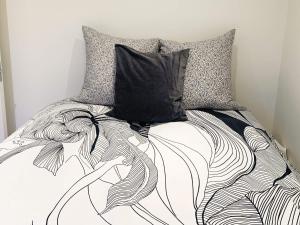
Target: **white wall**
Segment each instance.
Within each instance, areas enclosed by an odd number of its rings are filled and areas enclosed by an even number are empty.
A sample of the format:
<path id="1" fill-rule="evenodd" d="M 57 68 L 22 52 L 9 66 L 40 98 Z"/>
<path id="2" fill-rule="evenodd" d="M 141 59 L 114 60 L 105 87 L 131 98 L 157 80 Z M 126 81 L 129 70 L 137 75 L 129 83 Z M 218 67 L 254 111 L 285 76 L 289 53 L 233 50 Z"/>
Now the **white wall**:
<path id="1" fill-rule="evenodd" d="M 292 162 L 300 169 L 300 131 L 299 133 L 300 125 L 300 0 L 289 0 L 289 11 L 288 15 L 286 35 L 284 43 L 284 48 L 282 58 L 282 63 L 280 76 L 278 90 L 277 102 L 274 121 L 274 131 L 275 135 L 288 149 L 288 159 Z"/>
<path id="2" fill-rule="evenodd" d="M 282 46 L 287 9 L 287 0 L 163 0 L 108 0 L 87 0 L 83 1 L 65 0 L 6 0 L 7 10 L 11 59 L 13 98 L 14 108 L 8 115 L 15 118 L 17 128 L 41 108 L 52 102 L 78 93 L 82 84 L 84 72 L 84 48 L 81 30 L 81 24 L 92 26 L 103 32 L 124 37 L 158 37 L 174 39 L 181 41 L 190 41 L 213 37 L 232 28 L 237 28 L 235 47 L 235 81 L 237 99 L 252 110 L 259 120 L 268 128 L 272 127 L 280 66 Z"/>

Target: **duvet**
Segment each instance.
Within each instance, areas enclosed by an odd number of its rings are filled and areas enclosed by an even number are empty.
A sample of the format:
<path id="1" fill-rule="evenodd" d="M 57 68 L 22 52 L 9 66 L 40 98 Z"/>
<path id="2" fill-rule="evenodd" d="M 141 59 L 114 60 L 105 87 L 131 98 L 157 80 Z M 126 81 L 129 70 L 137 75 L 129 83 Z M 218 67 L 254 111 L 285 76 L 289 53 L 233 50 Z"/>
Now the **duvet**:
<path id="1" fill-rule="evenodd" d="M 6 140 L 0 146 L 0 225 L 106 225 L 110 224 L 127 225 L 169 224 L 173 225 L 220 224 L 273 224 L 300 224 L 300 186 L 293 172 L 277 150 L 271 137 L 247 111 L 227 111 L 201 110 L 187 111 L 188 121 L 157 124 L 151 126 L 125 122 L 104 115 L 110 109 L 104 106 L 89 105 L 66 100 L 48 106 Z"/>

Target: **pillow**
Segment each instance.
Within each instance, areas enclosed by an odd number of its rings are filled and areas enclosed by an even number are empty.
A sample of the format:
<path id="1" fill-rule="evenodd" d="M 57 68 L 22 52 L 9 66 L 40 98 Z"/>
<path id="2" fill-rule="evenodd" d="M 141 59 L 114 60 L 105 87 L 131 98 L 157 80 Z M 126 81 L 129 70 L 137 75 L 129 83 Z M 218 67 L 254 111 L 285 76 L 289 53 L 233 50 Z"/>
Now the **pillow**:
<path id="1" fill-rule="evenodd" d="M 235 34 L 235 30 L 232 30 L 227 33 L 214 39 L 196 42 L 179 43 L 174 41 L 160 40 L 161 52 L 165 54 L 170 52 L 188 48 L 190 50 L 190 54 L 187 65 L 185 78 L 183 100 L 184 105 L 186 109 L 212 108 L 213 109 L 240 109 L 237 103 L 233 102 L 231 87 L 231 66 L 232 48 Z"/>
<path id="2" fill-rule="evenodd" d="M 86 103 L 105 105 L 109 106 L 113 105 L 114 97 L 114 92 L 115 66 L 115 52 L 114 47 L 116 43 L 123 44 L 127 45 L 138 50 L 142 52 L 158 52 L 158 40 L 156 39 L 141 40 L 127 39 L 118 38 L 107 35 L 100 33 L 93 29 L 85 26 L 82 27 L 82 28 L 86 46 L 86 73 L 84 81 L 83 87 L 79 96 L 75 100 Z"/>
<path id="3" fill-rule="evenodd" d="M 107 115 L 131 122 L 148 123 L 176 121 L 182 121 L 187 119 L 182 103 L 184 76 L 189 53 L 188 49 L 183 50 L 166 54 L 152 53 L 143 53 L 123 45 L 116 45 L 116 70 L 115 93 L 115 106 Z"/>

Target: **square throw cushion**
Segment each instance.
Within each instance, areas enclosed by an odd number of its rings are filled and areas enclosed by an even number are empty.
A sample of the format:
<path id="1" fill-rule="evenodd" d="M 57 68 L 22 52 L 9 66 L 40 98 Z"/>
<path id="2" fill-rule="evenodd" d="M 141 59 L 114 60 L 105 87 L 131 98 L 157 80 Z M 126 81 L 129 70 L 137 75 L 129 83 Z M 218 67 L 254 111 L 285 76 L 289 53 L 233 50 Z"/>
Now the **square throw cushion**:
<path id="1" fill-rule="evenodd" d="M 232 48 L 235 34 L 235 30 L 232 30 L 227 33 L 219 37 L 213 39 L 196 42 L 179 43 L 174 41 L 160 40 L 160 48 L 162 53 L 167 53 L 184 49 L 190 49 L 190 54 L 187 65 L 185 78 L 183 100 L 184 105 L 186 109 L 197 109 L 201 108 L 222 109 L 242 109 L 239 105 L 233 101 L 231 82 L 231 68 Z"/>
<path id="2" fill-rule="evenodd" d="M 116 45 L 116 70 L 115 93 L 115 106 L 107 115 L 131 122 L 148 123 L 176 121 L 186 120 L 186 115 L 182 103 L 184 76 L 189 53 L 188 49 L 183 50 L 166 54 L 152 53 L 143 53 L 123 45 Z"/>
<path id="3" fill-rule="evenodd" d="M 139 40 L 118 38 L 103 34 L 89 27 L 84 26 L 82 27 L 86 48 L 86 73 L 82 90 L 79 96 L 75 98 L 75 100 L 86 103 L 105 105 L 109 106 L 113 105 L 114 97 L 115 63 L 115 44 L 123 44 L 129 46 L 142 52 L 158 52 L 158 39 Z"/>

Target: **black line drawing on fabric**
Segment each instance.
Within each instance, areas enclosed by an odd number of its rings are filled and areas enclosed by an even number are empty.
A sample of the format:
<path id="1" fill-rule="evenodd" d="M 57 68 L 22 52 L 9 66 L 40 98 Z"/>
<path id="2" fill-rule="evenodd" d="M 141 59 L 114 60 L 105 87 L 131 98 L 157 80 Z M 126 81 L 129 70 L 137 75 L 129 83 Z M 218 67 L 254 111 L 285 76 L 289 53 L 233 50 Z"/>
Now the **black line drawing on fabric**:
<path id="1" fill-rule="evenodd" d="M 272 153 L 270 142 L 263 132 L 246 122 L 220 112 L 208 111 L 188 111 L 186 116 L 190 119 L 186 122 L 176 122 L 177 126 L 158 124 L 153 125 L 129 123 L 105 116 L 106 111 L 98 107 L 72 103 L 71 107 L 51 112 L 52 107 L 37 116 L 25 126 L 19 137 L 12 140 L 17 147 L 6 152 L 0 156 L 0 166 L 13 156 L 39 146 L 40 150 L 33 161 L 33 165 L 53 174 L 57 178 L 62 167 L 73 157 L 79 162 L 84 175 L 65 190 L 52 207 L 45 219 L 46 225 L 58 225 L 65 206 L 69 204 L 74 197 L 83 190 L 87 190 L 87 196 L 88 202 L 99 219 L 99 224 L 113 224 L 107 214 L 120 206 L 127 207 L 138 217 L 147 224 L 211 224 L 235 224 L 238 217 L 251 224 L 271 224 L 275 221 L 269 212 L 274 212 L 274 215 L 289 217 L 296 225 L 299 220 L 299 190 L 294 185 L 289 167 L 283 162 L 277 160 L 278 155 Z M 171 181 L 175 171 L 170 171 L 172 162 L 168 156 L 178 161 L 188 182 L 179 185 L 188 193 L 183 200 L 182 205 L 190 204 L 193 217 L 190 222 L 183 216 Z M 169 137 L 151 131 L 152 128 L 161 126 L 162 130 L 167 126 L 180 130 L 184 126 L 195 135 L 195 140 L 201 139 L 201 144 L 206 143 L 207 148 L 205 154 L 179 138 L 177 130 Z M 93 196 L 93 186 L 97 181 L 108 186 L 107 193 L 100 193 L 106 197 L 106 205 L 99 207 Z M 285 209 L 281 214 L 273 207 L 264 207 L 270 203 L 266 196 L 279 192 L 283 198 L 276 198 L 272 203 Z M 165 210 L 168 216 L 164 217 L 152 207 L 146 204 L 149 197 L 154 205 Z M 111 172 L 117 177 L 115 181 L 106 180 L 105 176 Z M 78 149 L 66 148 L 66 145 L 77 143 Z M 294 212 L 289 215 L 287 212 L 288 207 L 292 207 Z M 238 208 L 243 208 L 243 213 L 237 214 Z M 270 171 L 273 164 L 277 168 Z M 287 204 L 281 206 L 284 199 Z M 268 219 L 264 219 L 264 215 L 269 215 Z M 66 154 L 69 150 L 74 152 Z M 265 212 L 265 208 L 270 211 Z"/>
<path id="2" fill-rule="evenodd" d="M 101 178 L 108 170 L 116 165 L 126 165 L 132 167 L 127 177 L 111 187 L 107 199 L 107 207 L 100 213 L 102 214 L 119 205 L 132 205 L 142 198 L 152 192 L 155 187 L 157 176 L 157 171 L 151 160 L 135 146 L 127 140 L 134 135 L 142 144 L 146 139 L 131 129 L 127 123 L 118 121 L 113 121 L 105 122 L 107 117 L 100 115 L 94 116 L 90 111 L 79 109 L 74 109 L 62 111 L 53 119 L 48 121 L 43 118 L 34 122 L 29 126 L 25 128 L 21 136 L 30 139 L 38 139 L 35 142 L 18 148 L 0 157 L 0 162 L 2 163 L 14 155 L 22 152 L 32 147 L 37 146 L 44 145 L 34 161 L 34 165 L 46 169 L 55 175 L 64 162 L 63 143 L 72 143 L 84 139 L 77 157 L 83 166 L 86 167 L 80 158 L 83 156 L 93 169 L 100 161 L 105 162 L 104 165 L 85 175 L 80 181 L 88 182 L 80 185 L 79 181 L 63 196 L 48 217 L 47 221 L 49 221 L 50 216 L 54 214 L 56 208 L 59 208 L 57 218 L 58 219 L 61 210 L 71 197 L 97 179 Z M 132 189 L 131 193 L 123 195 L 124 191 Z M 98 124 L 98 121 L 102 121 L 101 128 Z M 98 136 L 101 131 L 101 137 Z M 75 186 L 79 183 L 79 187 Z"/>

